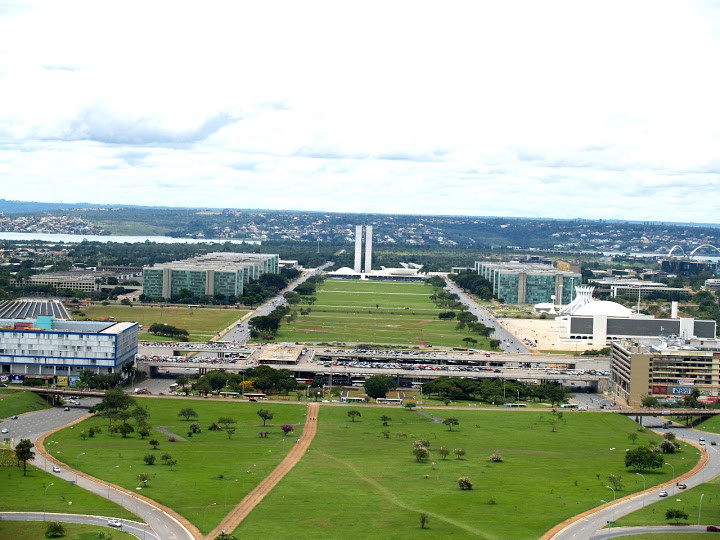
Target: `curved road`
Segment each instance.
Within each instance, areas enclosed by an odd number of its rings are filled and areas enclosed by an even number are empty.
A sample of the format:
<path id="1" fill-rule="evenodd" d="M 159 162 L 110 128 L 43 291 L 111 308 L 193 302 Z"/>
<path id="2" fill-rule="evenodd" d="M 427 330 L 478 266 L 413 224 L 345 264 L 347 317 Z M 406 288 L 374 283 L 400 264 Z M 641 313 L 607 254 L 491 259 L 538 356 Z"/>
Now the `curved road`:
<path id="1" fill-rule="evenodd" d="M 0 428 L 8 428 L 8 435 L 16 442 L 24 438 L 29 439 L 36 444 L 36 454 L 33 465 L 48 472 L 52 471 L 52 467 L 57 464 L 62 471 L 54 474 L 59 478 L 68 481 L 75 481 L 78 486 L 116 503 L 145 520 L 155 536 L 164 540 L 190 540 L 194 538 L 189 528 L 194 529 L 191 524 L 188 528 L 164 509 L 135 494 L 72 470 L 64 463 L 57 463 L 46 458 L 45 449 L 40 446 L 48 433 L 46 446 L 52 453 L 52 432 L 83 419 L 87 416 L 87 408 L 98 402 L 97 398 L 84 398 L 81 402 L 84 408 L 71 406 L 69 411 L 64 411 L 63 406 L 24 414 L 13 420 L 6 420 L 0 424 Z M 198 530 L 197 537 L 201 536 Z"/>
<path id="2" fill-rule="evenodd" d="M 659 493 L 661 489 L 665 489 L 671 498 L 686 493 L 676 486 L 677 478 L 665 485 L 651 487 L 643 492 L 637 493 L 590 511 L 568 524 L 559 531 L 546 533 L 543 537 L 555 540 L 571 540 L 604 539 L 616 536 L 615 531 L 620 529 L 604 529 L 608 523 L 660 500 Z M 704 467 L 684 477 L 680 477 L 688 489 L 701 485 L 720 474 L 720 447 L 709 445 L 713 440 L 720 445 L 720 435 L 702 432 L 690 429 L 673 427 L 666 430 L 662 428 L 662 420 L 655 418 L 646 418 L 646 426 L 661 432 L 673 430 L 679 440 L 697 445 L 701 436 L 706 439 L 707 445 L 698 447 L 708 459 Z M 655 527 L 623 527 L 627 535 L 629 530 L 634 534 L 654 531 Z M 682 526 L 682 531 L 691 530 L 686 526 Z M 670 529 L 678 532 L 678 528 Z"/>
<path id="3" fill-rule="evenodd" d="M 35 512 L 0 512 L 0 520 L 7 521 L 55 521 L 65 523 L 75 523 L 101 526 L 112 528 L 108 524 L 108 517 L 79 514 L 62 514 Z M 139 538 L 158 540 L 164 540 L 159 537 L 144 524 L 129 520 L 122 520 L 122 530 Z"/>

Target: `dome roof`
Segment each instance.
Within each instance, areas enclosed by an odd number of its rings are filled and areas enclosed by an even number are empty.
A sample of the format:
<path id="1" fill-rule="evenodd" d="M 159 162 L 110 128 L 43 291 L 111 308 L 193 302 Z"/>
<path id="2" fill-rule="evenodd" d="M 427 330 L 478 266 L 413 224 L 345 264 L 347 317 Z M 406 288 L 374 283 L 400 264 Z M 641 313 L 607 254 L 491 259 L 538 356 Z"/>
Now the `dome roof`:
<path id="1" fill-rule="evenodd" d="M 582 316 L 605 315 L 615 317 L 623 317 L 628 318 L 632 315 L 632 311 L 618 303 L 609 301 L 594 301 L 586 304 L 573 313 L 573 315 Z"/>
<path id="2" fill-rule="evenodd" d="M 356 275 L 358 274 L 354 269 L 347 267 L 342 267 L 340 268 L 334 272 L 331 273 L 335 274 L 352 275 Z"/>

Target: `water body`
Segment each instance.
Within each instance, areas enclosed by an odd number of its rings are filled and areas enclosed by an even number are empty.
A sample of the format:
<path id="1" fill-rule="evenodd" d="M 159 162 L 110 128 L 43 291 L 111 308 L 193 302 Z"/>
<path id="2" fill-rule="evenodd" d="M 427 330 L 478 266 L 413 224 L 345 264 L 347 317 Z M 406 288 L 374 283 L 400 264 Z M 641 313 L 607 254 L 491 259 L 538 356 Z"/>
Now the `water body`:
<path id="1" fill-rule="evenodd" d="M 178 243 L 200 244 L 205 243 L 211 243 L 220 244 L 228 242 L 234 244 L 247 244 L 260 245 L 262 241 L 256 240 L 228 239 L 227 238 L 211 239 L 177 238 L 162 236 L 126 236 L 104 235 L 85 235 L 63 234 L 6 232 L 0 232 L 0 240 L 25 241 L 40 241 L 58 243 L 80 243 L 84 241 L 108 243 L 110 242 L 121 243 L 142 243 L 146 242 L 171 244 Z"/>

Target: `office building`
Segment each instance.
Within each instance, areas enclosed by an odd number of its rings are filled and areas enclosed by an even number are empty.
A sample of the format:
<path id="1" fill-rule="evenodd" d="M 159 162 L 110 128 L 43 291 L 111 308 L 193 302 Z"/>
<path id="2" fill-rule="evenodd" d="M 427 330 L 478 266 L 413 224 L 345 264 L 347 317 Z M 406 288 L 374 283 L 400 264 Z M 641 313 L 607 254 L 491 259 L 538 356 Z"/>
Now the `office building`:
<path id="1" fill-rule="evenodd" d="M 354 271 L 359 274 L 363 272 L 370 273 L 372 266 L 372 241 L 373 227 L 370 225 L 356 225 L 355 242 Z"/>
<path id="2" fill-rule="evenodd" d="M 143 293 L 149 297 L 168 299 L 178 295 L 182 289 L 187 289 L 197 296 L 241 296 L 243 292 L 243 285 L 265 273 L 279 273 L 279 254 L 250 254 L 227 252 L 218 252 L 178 261 L 143 268 Z"/>
<path id="3" fill-rule="evenodd" d="M 581 274 L 574 272 L 563 271 L 544 264 L 538 264 L 514 262 L 498 262 L 476 261 L 475 266 L 475 271 L 490 281 L 494 295 L 506 303 L 515 304 L 528 304 L 551 303 L 558 305 L 567 304 L 572 302 L 574 287 L 581 283 Z"/>
<path id="4" fill-rule="evenodd" d="M 641 407 L 644 396 L 652 396 L 662 403 L 675 403 L 690 395 L 697 389 L 700 402 L 711 403 L 717 402 L 720 388 L 720 341 L 713 339 L 703 339 L 695 338 L 687 340 L 664 340 L 660 339 L 613 342 L 611 350 L 611 365 L 610 392 L 615 399 L 633 407 Z"/>
<path id="5" fill-rule="evenodd" d="M 125 362 L 134 359 L 137 353 L 139 324 L 127 322 L 68 321 L 58 320 L 51 316 L 38 316 L 33 319 L 0 319 L 0 381 L 20 384 L 26 379 L 41 379 L 48 383 L 72 387 L 84 369 L 105 374 L 119 372 Z"/>

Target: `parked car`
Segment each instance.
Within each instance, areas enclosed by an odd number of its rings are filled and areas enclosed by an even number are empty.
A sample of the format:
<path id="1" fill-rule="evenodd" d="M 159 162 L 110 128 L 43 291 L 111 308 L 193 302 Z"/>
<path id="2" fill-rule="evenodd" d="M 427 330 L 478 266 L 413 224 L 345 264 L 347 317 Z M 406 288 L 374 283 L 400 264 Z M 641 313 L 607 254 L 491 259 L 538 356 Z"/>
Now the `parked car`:
<path id="1" fill-rule="evenodd" d="M 8 428 L 2 428 L 4 429 L 0 430 L 0 433 L 5 434 L 7 434 L 9 432 Z"/>
<path id="2" fill-rule="evenodd" d="M 66 407 L 68 406 L 64 407 L 64 411 L 70 411 L 70 407 Z"/>
<path id="3" fill-rule="evenodd" d="M 18 416 L 16 415 L 14 415 L 10 418 L 14 420 L 18 419 Z"/>
<path id="4" fill-rule="evenodd" d="M 668 492 L 665 490 L 661 490 L 659 493 L 659 497 L 666 497 L 668 496 Z"/>
<path id="5" fill-rule="evenodd" d="M 120 520 L 113 518 L 112 518 L 108 520 L 108 526 L 112 527 L 116 527 L 118 528 L 122 527 L 122 524 Z"/>

